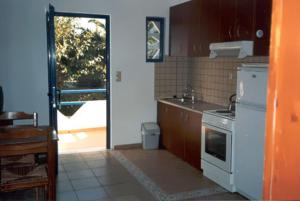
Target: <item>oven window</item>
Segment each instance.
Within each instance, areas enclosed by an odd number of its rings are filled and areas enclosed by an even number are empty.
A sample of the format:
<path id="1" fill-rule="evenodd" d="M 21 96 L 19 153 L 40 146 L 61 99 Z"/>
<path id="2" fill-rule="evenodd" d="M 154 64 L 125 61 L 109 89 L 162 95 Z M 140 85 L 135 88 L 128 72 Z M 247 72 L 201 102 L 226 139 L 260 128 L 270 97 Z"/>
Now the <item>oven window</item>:
<path id="1" fill-rule="evenodd" d="M 205 128 L 205 152 L 223 161 L 226 161 L 226 134 L 221 132 L 216 131 L 208 128 Z"/>

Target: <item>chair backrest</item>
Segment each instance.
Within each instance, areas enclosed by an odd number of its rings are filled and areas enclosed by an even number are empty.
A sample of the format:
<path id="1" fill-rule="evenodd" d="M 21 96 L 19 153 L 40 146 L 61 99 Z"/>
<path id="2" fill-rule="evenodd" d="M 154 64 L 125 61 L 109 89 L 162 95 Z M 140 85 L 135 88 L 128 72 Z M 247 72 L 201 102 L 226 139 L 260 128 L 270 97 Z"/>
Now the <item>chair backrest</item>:
<path id="1" fill-rule="evenodd" d="M 9 126 L 5 127 L 0 127 L 0 157 L 15 156 L 28 154 L 43 153 L 47 153 L 51 143 L 52 137 L 52 131 L 51 127 L 45 126 L 40 127 L 26 126 Z"/>
<path id="2" fill-rule="evenodd" d="M 38 114 L 34 112 L 34 113 L 17 112 L 3 112 L 5 113 L 0 113 L 0 121 L 9 121 L 11 122 L 15 120 L 32 120 L 32 124 L 30 125 L 37 126 L 38 126 Z"/>

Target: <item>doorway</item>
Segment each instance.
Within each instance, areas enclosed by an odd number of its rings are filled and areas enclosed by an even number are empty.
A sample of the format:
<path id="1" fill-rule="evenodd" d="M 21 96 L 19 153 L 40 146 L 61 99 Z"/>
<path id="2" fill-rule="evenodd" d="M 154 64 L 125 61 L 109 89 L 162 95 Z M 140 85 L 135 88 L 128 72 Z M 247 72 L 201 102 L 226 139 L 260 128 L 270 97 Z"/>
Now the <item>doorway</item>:
<path id="1" fill-rule="evenodd" d="M 109 16 L 101 15 L 70 13 L 55 12 L 54 7 L 50 5 L 48 17 L 48 41 L 49 63 L 49 90 L 50 124 L 55 127 L 59 137 L 58 152 L 63 154 L 67 153 L 96 151 L 110 148 L 110 92 L 109 45 Z"/>

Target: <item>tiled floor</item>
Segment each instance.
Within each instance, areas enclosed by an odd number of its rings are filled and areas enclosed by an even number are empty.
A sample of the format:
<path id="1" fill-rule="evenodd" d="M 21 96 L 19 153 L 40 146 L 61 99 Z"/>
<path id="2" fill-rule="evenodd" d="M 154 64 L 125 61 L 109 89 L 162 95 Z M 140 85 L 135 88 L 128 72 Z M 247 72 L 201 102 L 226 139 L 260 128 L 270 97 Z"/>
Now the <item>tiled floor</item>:
<path id="1" fill-rule="evenodd" d="M 119 162 L 110 155 L 110 152 L 97 152 L 93 153 L 87 153 L 63 155 L 60 156 L 59 174 L 57 184 L 57 201 L 94 201 L 98 200 L 135 201 L 141 200 L 149 201 L 154 199 L 120 164 Z"/>
<path id="2" fill-rule="evenodd" d="M 158 191 L 149 190 L 148 186 L 151 186 L 151 182 L 145 179 L 148 170 L 136 167 L 140 172 L 137 173 L 130 171 L 126 163 L 131 164 L 129 160 L 125 159 L 125 156 L 133 161 L 140 161 L 142 156 L 146 166 L 143 167 L 149 166 L 150 170 L 160 172 L 153 175 L 158 175 L 164 173 L 163 163 L 152 166 L 145 161 L 161 156 L 163 158 L 168 157 L 178 163 L 177 158 L 164 151 L 147 152 L 146 154 L 141 150 L 136 150 L 125 153 L 117 151 L 108 151 L 60 155 L 59 160 L 59 172 L 57 182 L 57 201 L 141 201 L 168 200 L 172 201 L 187 200 L 240 200 L 244 198 L 236 194 L 232 194 L 227 192 L 219 192 L 199 198 L 179 199 L 172 196 L 157 196 L 160 190 L 161 184 L 158 179 L 150 178 L 154 182 L 154 186 L 157 186 Z M 34 191 L 20 191 L 11 193 L 0 193 L 0 201 L 34 201 Z M 173 190 L 185 190 L 184 186 L 188 181 L 184 181 L 185 184 L 178 187 L 174 180 L 161 182 L 170 185 L 169 189 Z M 191 171 L 187 164 L 182 163 L 179 169 L 184 177 L 189 175 L 183 171 Z M 124 156 L 121 161 L 117 154 Z M 144 180 L 139 180 L 139 177 L 143 178 Z M 166 184 L 163 188 L 167 188 Z M 194 185 L 194 180 L 191 184 Z M 140 166 L 139 163 L 135 163 Z"/>

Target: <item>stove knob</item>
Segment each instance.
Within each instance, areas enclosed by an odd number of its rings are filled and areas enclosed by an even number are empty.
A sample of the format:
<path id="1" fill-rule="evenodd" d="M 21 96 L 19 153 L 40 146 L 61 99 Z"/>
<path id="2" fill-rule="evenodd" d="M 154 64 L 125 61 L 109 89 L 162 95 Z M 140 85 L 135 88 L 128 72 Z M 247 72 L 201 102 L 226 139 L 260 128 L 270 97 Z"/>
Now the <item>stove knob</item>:
<path id="1" fill-rule="evenodd" d="M 227 123 L 228 125 L 228 120 L 226 119 L 222 119 L 222 124 L 226 125 Z"/>

